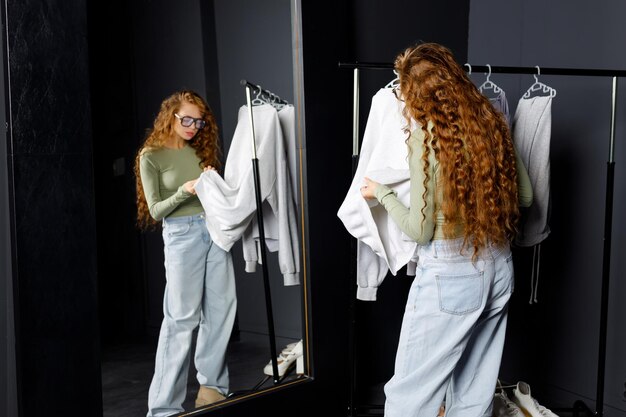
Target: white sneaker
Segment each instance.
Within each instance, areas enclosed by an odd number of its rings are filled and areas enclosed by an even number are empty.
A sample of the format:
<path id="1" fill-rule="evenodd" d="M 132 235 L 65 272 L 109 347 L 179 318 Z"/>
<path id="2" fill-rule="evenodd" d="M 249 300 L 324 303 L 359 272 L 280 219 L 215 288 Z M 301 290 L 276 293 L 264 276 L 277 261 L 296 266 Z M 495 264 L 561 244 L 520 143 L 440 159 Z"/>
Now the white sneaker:
<path id="1" fill-rule="evenodd" d="M 289 346 L 282 351 L 277 358 L 278 376 L 282 377 L 290 367 L 297 363 L 297 373 L 300 374 L 304 373 L 303 366 L 303 349 L 302 340 L 294 344 L 290 350 Z M 273 376 L 272 361 L 270 361 L 264 368 L 264 375 Z"/>
<path id="2" fill-rule="evenodd" d="M 504 391 L 494 394 L 493 407 L 493 417 L 524 417 L 524 414 L 520 408 L 512 401 L 508 397 Z"/>
<path id="3" fill-rule="evenodd" d="M 530 386 L 526 383 L 521 381 L 517 383 L 517 387 L 513 391 L 513 400 L 522 410 L 527 417 L 558 417 L 555 413 L 538 403 L 531 395 Z"/>

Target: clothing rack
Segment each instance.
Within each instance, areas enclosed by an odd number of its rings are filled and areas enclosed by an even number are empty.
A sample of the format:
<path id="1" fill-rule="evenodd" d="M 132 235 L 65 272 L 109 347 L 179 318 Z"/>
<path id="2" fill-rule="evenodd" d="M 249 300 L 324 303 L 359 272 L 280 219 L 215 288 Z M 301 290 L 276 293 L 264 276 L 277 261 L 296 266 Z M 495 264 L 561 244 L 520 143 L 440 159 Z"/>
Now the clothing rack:
<path id="1" fill-rule="evenodd" d="M 610 274 L 611 240 L 613 206 L 615 162 L 614 158 L 617 91 L 617 80 L 621 77 L 626 77 L 626 70 L 585 69 L 573 68 L 552 68 L 505 66 L 494 66 L 468 65 L 470 72 L 483 72 L 513 74 L 533 74 L 569 76 L 589 76 L 612 77 L 611 118 L 609 149 L 606 172 L 605 210 L 604 229 L 600 324 L 599 336 L 595 410 L 592 410 L 583 400 L 577 400 L 571 409 L 577 417 L 579 411 L 585 412 L 590 416 L 603 417 L 607 327 Z M 359 156 L 359 73 L 361 69 L 370 70 L 392 70 L 395 66 L 390 63 L 360 62 L 352 63 L 340 63 L 338 65 L 340 69 L 352 69 L 354 75 L 353 136 L 352 175 L 354 176 Z M 352 295 L 350 303 L 349 361 L 351 378 L 348 411 L 350 417 L 356 416 L 357 411 L 354 401 L 354 397 L 356 385 L 356 362 L 354 336 L 356 319 L 355 315 L 356 297 Z M 356 244 L 352 249 L 352 265 L 356 265 Z M 356 282 L 356 276 L 353 276 L 353 282 Z"/>
<path id="2" fill-rule="evenodd" d="M 280 381 L 277 362 L 275 334 L 268 269 L 267 263 L 266 248 L 262 204 L 260 179 L 253 114 L 253 108 L 251 96 L 251 90 L 275 103 L 288 104 L 287 102 L 276 95 L 267 90 L 262 89 L 259 85 L 253 84 L 245 80 L 241 80 L 240 84 L 245 87 L 247 104 L 251 131 L 252 162 L 257 212 L 257 219 L 260 242 L 260 260 L 262 267 L 268 327 L 270 343 L 270 352 L 272 365 L 273 381 L 277 385 Z M 269 379 L 265 378 L 255 386 L 255 390 L 259 388 Z"/>

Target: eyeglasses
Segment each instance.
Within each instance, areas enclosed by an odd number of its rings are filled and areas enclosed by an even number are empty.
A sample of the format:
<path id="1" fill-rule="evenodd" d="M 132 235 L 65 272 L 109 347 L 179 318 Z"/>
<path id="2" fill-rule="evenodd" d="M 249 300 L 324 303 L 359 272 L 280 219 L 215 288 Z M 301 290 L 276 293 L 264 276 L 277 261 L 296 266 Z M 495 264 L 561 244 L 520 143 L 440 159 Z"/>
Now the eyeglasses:
<path id="1" fill-rule="evenodd" d="M 185 127 L 190 127 L 195 124 L 195 128 L 199 130 L 203 129 L 206 125 L 206 121 L 201 118 L 195 118 L 188 116 L 182 116 L 182 117 L 176 113 L 175 112 L 175 117 L 179 119 L 182 126 Z"/>

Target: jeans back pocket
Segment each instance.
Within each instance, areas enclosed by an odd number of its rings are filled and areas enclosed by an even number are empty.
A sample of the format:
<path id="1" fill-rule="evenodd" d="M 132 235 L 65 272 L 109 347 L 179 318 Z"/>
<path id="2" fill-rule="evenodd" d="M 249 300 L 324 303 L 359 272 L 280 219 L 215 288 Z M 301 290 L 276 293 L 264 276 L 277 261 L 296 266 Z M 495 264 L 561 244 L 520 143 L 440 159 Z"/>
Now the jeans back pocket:
<path id="1" fill-rule="evenodd" d="M 483 271 L 464 275 L 444 275 L 438 274 L 436 277 L 439 298 L 440 310 L 451 314 L 462 315 L 470 313 L 477 310 L 482 305 L 484 289 Z"/>

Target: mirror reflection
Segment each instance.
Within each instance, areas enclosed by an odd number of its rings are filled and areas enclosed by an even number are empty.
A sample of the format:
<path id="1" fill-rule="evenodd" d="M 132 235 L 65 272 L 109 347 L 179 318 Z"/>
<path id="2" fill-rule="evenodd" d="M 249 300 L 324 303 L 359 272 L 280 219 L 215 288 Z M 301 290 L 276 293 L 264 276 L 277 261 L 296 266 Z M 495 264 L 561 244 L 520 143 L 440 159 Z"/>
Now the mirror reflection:
<path id="1" fill-rule="evenodd" d="M 294 76 L 291 12 L 293 0 L 190 2 L 182 8 L 165 1 L 118 1 L 92 7 L 90 53 L 93 65 L 102 69 L 93 73 L 95 183 L 97 196 L 98 256 L 103 408 L 105 416 L 167 415 L 223 403 L 305 377 L 303 291 L 301 176 L 296 139 Z M 254 186 L 250 120 L 243 78 L 284 101 L 278 102 L 256 90 L 251 94 L 261 187 Z M 106 10 L 120 16 L 118 28 L 99 23 L 92 17 Z M 262 229 L 257 218 L 256 199 L 257 188 L 262 202 Z"/>

